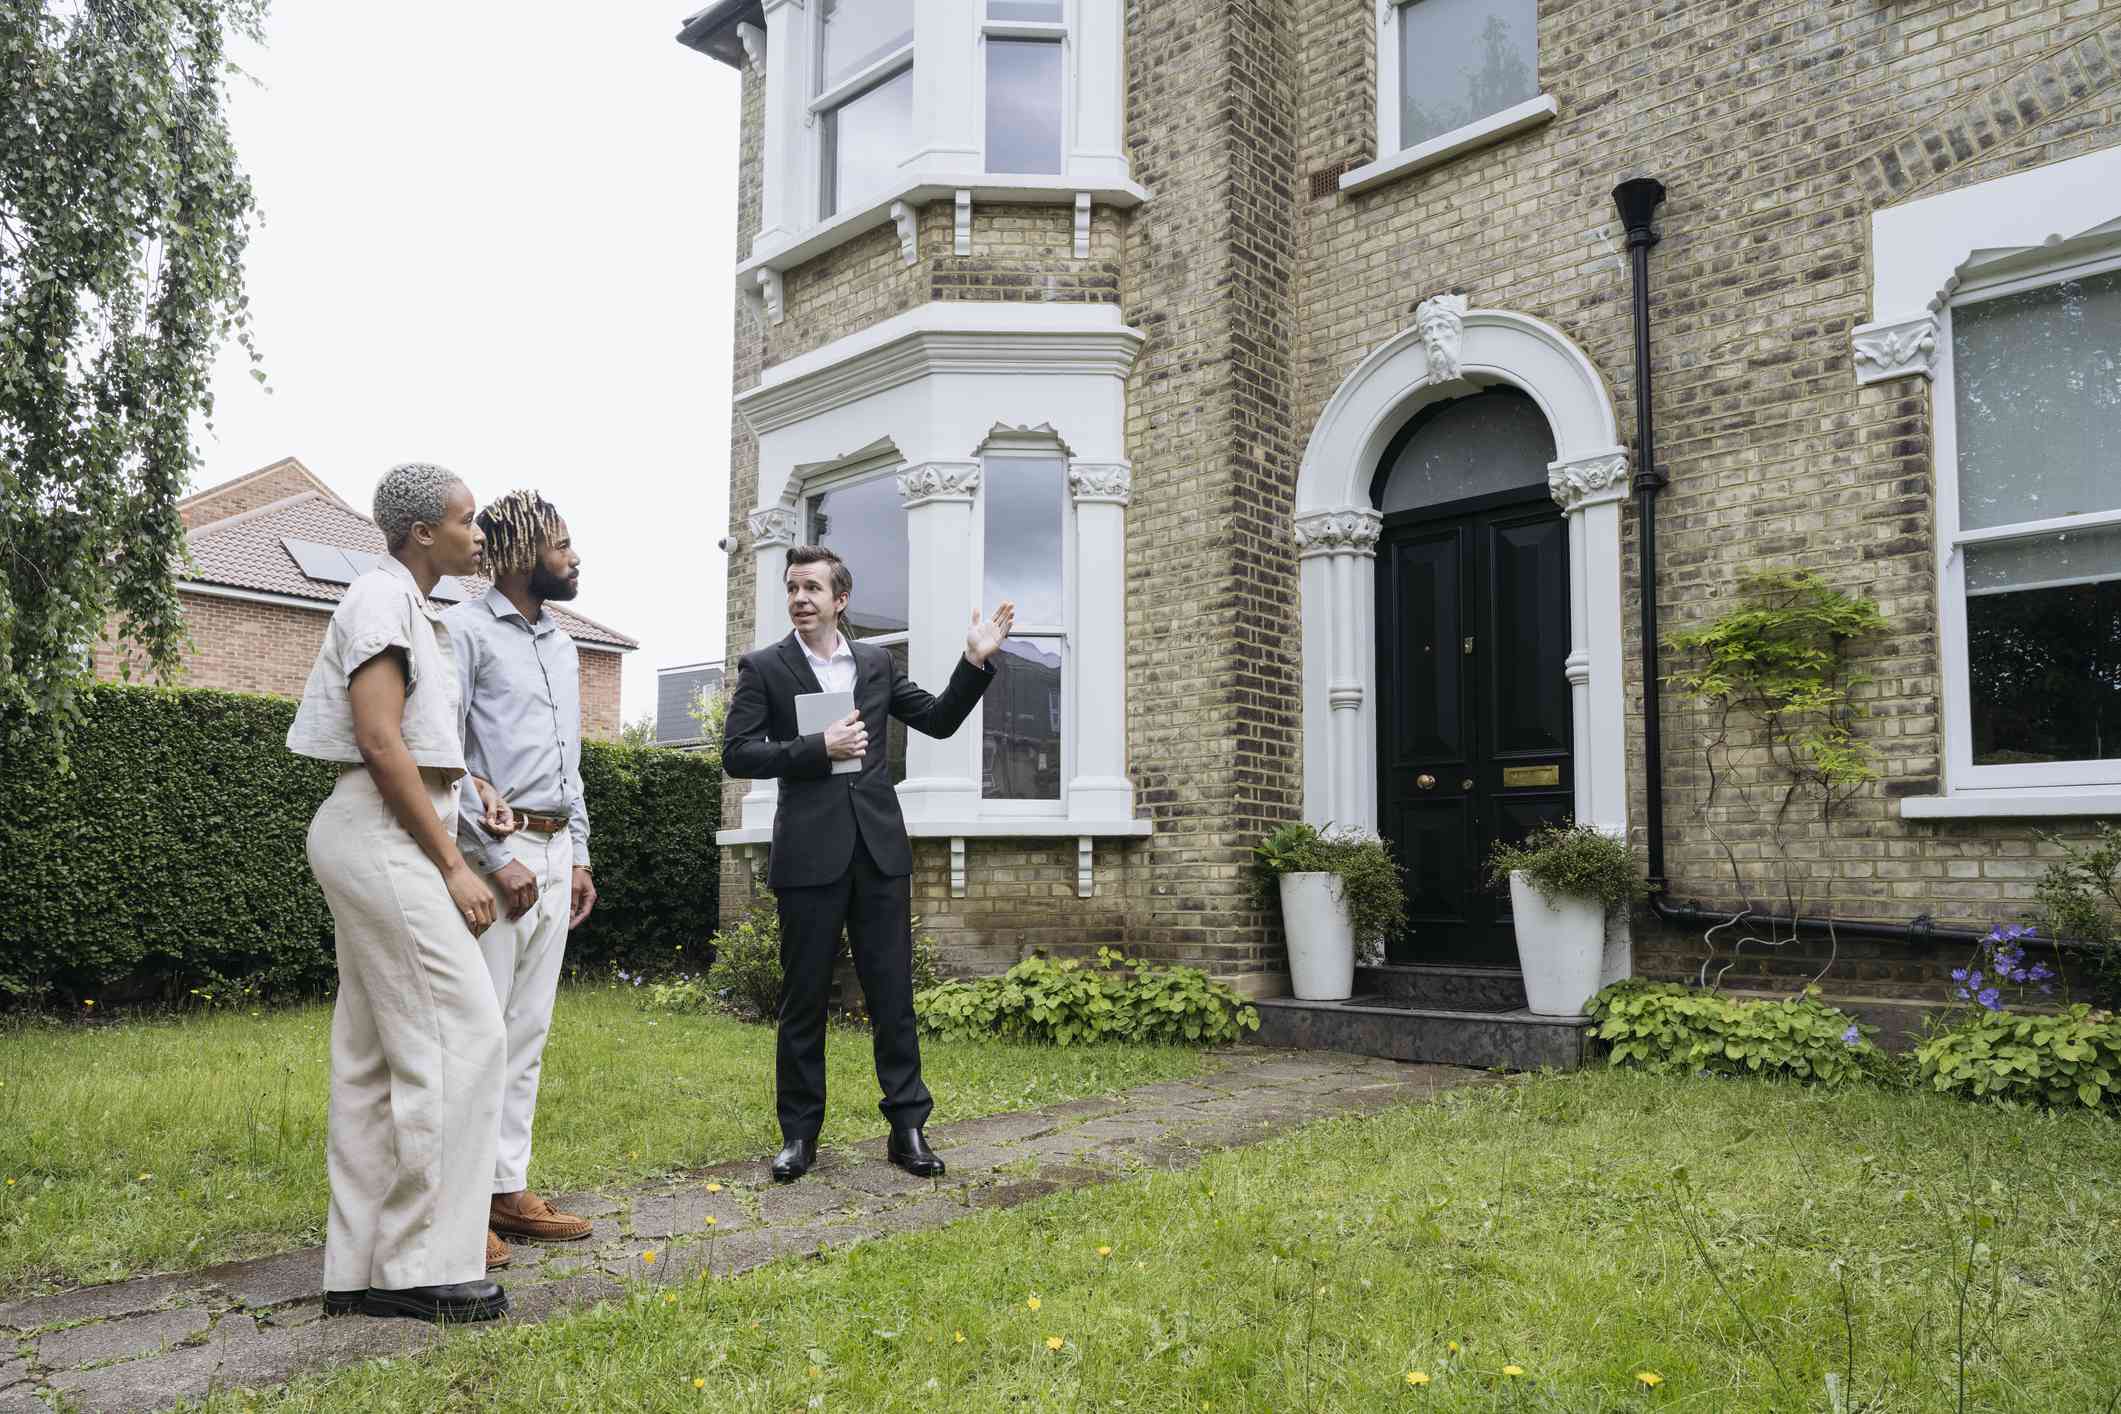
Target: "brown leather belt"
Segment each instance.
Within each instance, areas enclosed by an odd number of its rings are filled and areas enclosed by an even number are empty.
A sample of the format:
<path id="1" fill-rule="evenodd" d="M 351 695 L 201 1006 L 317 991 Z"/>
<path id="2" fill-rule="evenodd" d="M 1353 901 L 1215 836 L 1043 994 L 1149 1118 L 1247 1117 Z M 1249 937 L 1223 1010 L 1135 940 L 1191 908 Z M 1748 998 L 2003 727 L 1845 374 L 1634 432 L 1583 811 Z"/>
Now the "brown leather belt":
<path id="1" fill-rule="evenodd" d="M 568 828 L 566 818 L 555 816 L 521 811 L 517 811 L 518 830 L 522 832 L 539 833 L 550 835 L 564 832 Z"/>

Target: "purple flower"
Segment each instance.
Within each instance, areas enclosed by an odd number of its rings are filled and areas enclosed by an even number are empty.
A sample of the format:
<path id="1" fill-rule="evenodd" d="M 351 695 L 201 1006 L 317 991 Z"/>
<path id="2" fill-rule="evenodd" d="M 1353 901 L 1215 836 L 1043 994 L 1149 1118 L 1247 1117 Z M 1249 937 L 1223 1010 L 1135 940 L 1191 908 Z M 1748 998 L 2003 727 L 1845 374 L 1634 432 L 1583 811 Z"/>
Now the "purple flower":
<path id="1" fill-rule="evenodd" d="M 2051 970 L 2047 968 L 2042 964 L 2035 963 L 2028 971 L 2028 980 L 2037 982 L 2046 981 L 2054 975 Z"/>
<path id="2" fill-rule="evenodd" d="M 1998 1011 L 2002 1010 L 1999 992 L 1994 987 L 1982 989 L 1975 998 L 1983 1007 L 1991 1011 Z"/>
<path id="3" fill-rule="evenodd" d="M 1955 982 L 1965 982 L 1968 978 L 1968 969 L 1964 968 L 1959 968 L 1953 970 L 1950 974 L 1950 979 Z"/>
<path id="4" fill-rule="evenodd" d="M 1852 1022 L 1842 1035 L 1842 1042 L 1851 1048 L 1861 1044 L 1861 1038 L 1858 1025 Z"/>

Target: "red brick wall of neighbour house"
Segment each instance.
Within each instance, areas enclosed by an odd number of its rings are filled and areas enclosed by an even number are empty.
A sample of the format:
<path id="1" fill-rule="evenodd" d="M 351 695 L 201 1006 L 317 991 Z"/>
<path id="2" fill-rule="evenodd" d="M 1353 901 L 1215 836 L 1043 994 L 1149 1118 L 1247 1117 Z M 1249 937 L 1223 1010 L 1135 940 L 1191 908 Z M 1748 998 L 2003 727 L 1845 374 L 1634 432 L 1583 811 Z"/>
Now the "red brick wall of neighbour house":
<path id="1" fill-rule="evenodd" d="M 329 604 L 319 610 L 180 592 L 186 630 L 193 646 L 184 658 L 182 678 L 174 685 L 300 697 L 329 619 Z M 107 641 L 98 646 L 94 669 L 98 679 L 113 681 L 119 678 L 119 656 Z M 148 681 L 136 655 L 131 655 L 133 682 Z"/>
<path id="2" fill-rule="evenodd" d="M 183 523 L 188 530 L 204 526 L 307 492 L 319 490 L 319 485 L 298 466 L 282 464 L 253 479 L 239 477 L 236 482 L 197 493 L 182 510 Z"/>
<path id="3" fill-rule="evenodd" d="M 2047 856 L 2034 821 L 1902 822 L 1894 801 L 1938 788 L 1940 750 L 1929 387 L 1915 379 L 1858 387 L 1851 368 L 1850 328 L 1869 318 L 1869 220 L 1874 209 L 2113 144 L 2121 110 L 2121 55 L 2112 6 L 2063 3 L 1880 6 L 1868 0 L 1800 0 L 1655 12 L 1609 0 L 1541 6 L 1540 86 L 1559 101 L 1559 117 L 1547 127 L 1360 195 L 1300 196 L 1296 423 L 1307 430 L 1360 358 L 1407 327 L 1421 298 L 1459 287 L 1474 306 L 1522 310 L 1556 326 L 1587 350 L 1611 386 L 1624 435 L 1632 441 L 1631 292 L 1609 189 L 1628 175 L 1658 175 L 1670 189 L 1651 263 L 1655 402 L 1661 464 L 1672 480 L 1659 502 L 1660 608 L 1668 631 L 1699 623 L 1726 609 L 1745 570 L 1768 563 L 1808 567 L 1877 601 L 1892 628 L 1853 651 L 1869 682 L 1860 734 L 1880 751 L 1884 781 L 1824 823 L 1814 813 L 1791 827 L 1788 857 L 1806 912 L 1983 922 L 2023 912 Z M 1703 820 L 1712 721 L 1682 694 L 1664 690 L 1668 864 L 1675 896 L 1717 902 L 1779 898 L 1783 873 L 1764 826 L 1728 818 L 1719 827 L 1741 857 L 1737 883 Z M 1306 173 L 1372 155 L 1375 6 L 1313 3 L 1300 26 L 1302 165 Z M 1939 959 L 1917 950 L 1842 940 L 1838 978 L 1933 984 Z M 1638 970 L 1691 974 L 1700 944 L 1638 928 Z M 1738 976 L 1795 976 L 1818 970 L 1826 945 L 1808 942 L 1772 959 L 1752 958 Z M 1630 711 L 1641 708 L 1632 526 L 1624 551 Z M 1640 719 L 1631 733 L 1632 817 L 1642 820 Z M 1742 767 L 1757 741 L 1734 731 Z"/>
<path id="4" fill-rule="evenodd" d="M 179 591 L 193 648 L 185 658 L 181 686 L 300 697 L 329 621 L 330 604 L 312 609 Z M 582 650 L 578 653 L 584 737 L 614 739 L 620 731 L 620 654 Z M 119 681 L 120 655 L 107 640 L 99 644 L 94 657 L 94 675 L 103 681 Z M 136 655 L 131 656 L 133 682 L 149 681 Z"/>

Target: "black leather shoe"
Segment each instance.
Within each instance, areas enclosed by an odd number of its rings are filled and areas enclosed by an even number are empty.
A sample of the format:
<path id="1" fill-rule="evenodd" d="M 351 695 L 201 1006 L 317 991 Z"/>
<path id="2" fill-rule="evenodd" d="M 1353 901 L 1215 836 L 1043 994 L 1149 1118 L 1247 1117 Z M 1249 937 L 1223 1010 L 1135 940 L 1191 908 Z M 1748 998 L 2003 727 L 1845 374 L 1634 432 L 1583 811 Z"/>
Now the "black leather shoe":
<path id="1" fill-rule="evenodd" d="M 370 1316 L 400 1316 L 440 1323 L 470 1322 L 496 1319 L 509 1311 L 510 1303 L 503 1288 L 489 1279 L 471 1282 L 393 1290 L 371 1289 L 365 1293 L 363 1308 Z"/>
<path id="2" fill-rule="evenodd" d="M 927 1146 L 921 1127 L 893 1128 L 887 1146 L 887 1156 L 890 1162 L 917 1177 L 928 1178 L 941 1177 L 947 1169 L 944 1160 Z"/>
<path id="3" fill-rule="evenodd" d="M 817 1163 L 817 1145 L 814 1139 L 788 1140 L 773 1160 L 771 1170 L 774 1181 L 782 1183 L 794 1182 L 808 1172 Z"/>
<path id="4" fill-rule="evenodd" d="M 327 1291 L 323 1293 L 322 1316 L 331 1317 L 362 1312 L 367 1293 L 366 1289 L 347 1291 Z"/>

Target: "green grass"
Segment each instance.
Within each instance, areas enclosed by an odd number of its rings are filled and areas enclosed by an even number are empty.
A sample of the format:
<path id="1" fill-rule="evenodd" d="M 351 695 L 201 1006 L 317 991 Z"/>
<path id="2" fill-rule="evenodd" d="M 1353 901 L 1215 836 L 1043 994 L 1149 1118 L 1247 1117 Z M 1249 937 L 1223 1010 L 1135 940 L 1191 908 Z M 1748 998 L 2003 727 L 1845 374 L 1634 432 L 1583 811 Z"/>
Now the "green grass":
<path id="1" fill-rule="evenodd" d="M 815 1261 L 788 1261 L 739 1279 L 640 1288 L 626 1301 L 542 1326 L 458 1333 L 434 1353 L 305 1381 L 261 1402 L 278 1410 L 1020 1409 L 1031 1410 L 1687 1410 L 1721 1414 L 1830 1409 L 1826 1376 L 1839 1375 L 1851 1412 L 1958 1410 L 1962 1353 L 1966 1410 L 2097 1413 L 2121 1391 L 2121 1125 L 2092 1116 L 2047 1117 L 1862 1086 L 1833 1094 L 1762 1082 L 1670 1079 L 1603 1071 L 1465 1091 L 1370 1118 L 1332 1121 L 1178 1172 L 1072 1193 Z"/>
<path id="2" fill-rule="evenodd" d="M 327 1201 L 324 1150 L 330 1008 L 314 1006 L 254 1014 L 236 1010 L 98 1026 L 16 1023 L 0 1032 L 0 1299 L 49 1283 L 88 1283 L 269 1253 L 320 1240 Z M 723 1018 L 643 1012 L 627 989 L 580 983 L 562 988 L 543 1073 L 532 1183 L 546 1193 L 635 1181 L 709 1163 L 770 1153 L 779 1141 L 773 1106 L 773 1031 Z M 922 1051 L 939 1123 L 1196 1074 L 1208 1062 L 1200 1052 L 1164 1047 L 1100 1047 L 1094 1052 L 929 1041 Z M 835 1028 L 829 1033 L 827 1142 L 856 1140 L 883 1132 L 867 1031 Z"/>

